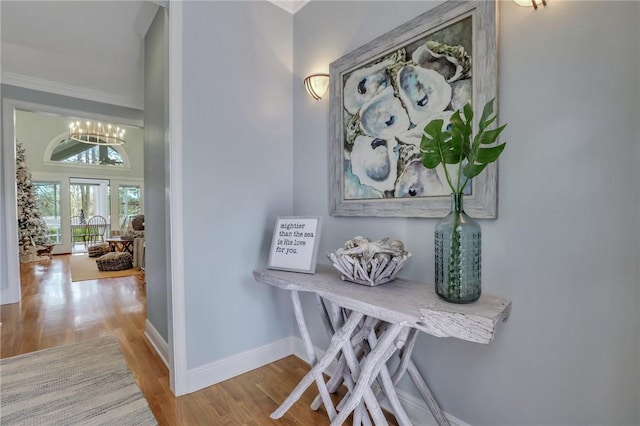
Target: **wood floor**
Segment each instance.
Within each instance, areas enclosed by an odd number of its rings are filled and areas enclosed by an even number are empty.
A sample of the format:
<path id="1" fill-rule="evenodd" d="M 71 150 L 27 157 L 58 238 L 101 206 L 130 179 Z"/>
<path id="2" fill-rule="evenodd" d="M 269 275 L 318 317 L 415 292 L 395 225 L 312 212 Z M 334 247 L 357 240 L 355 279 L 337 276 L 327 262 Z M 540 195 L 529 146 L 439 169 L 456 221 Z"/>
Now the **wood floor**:
<path id="1" fill-rule="evenodd" d="M 76 282 L 71 282 L 69 263 L 70 255 L 59 255 L 48 261 L 21 264 L 22 303 L 0 307 L 1 334 L 0 357 L 3 358 L 56 346 L 68 344 L 106 335 L 114 335 L 137 382 L 160 425 L 325 425 L 330 424 L 322 407 L 317 413 L 308 408 L 316 393 L 314 385 L 301 398 L 280 420 L 269 419 L 269 413 L 276 409 L 310 367 L 294 355 L 224 382 L 185 396 L 175 398 L 169 388 L 168 370 L 143 336 L 146 316 L 144 292 L 141 279 L 135 276 Z M 336 401 L 342 396 L 344 391 L 339 391 Z"/>

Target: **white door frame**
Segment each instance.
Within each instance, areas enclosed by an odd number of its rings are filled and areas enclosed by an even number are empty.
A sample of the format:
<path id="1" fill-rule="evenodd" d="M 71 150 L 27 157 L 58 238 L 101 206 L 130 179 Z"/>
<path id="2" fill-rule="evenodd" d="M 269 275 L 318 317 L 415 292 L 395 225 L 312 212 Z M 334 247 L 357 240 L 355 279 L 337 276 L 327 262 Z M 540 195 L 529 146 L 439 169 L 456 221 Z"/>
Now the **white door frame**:
<path id="1" fill-rule="evenodd" d="M 15 161 L 16 157 L 16 150 L 14 124 L 14 102 L 3 98 L 3 132 L 2 136 L 3 144 L 2 148 L 4 161 L 5 221 L 5 227 L 6 233 L 4 241 L 6 257 L 8 287 L 2 291 L 2 304 L 15 303 L 19 302 L 21 297 L 19 265 L 17 220 L 16 167 Z"/>
<path id="2" fill-rule="evenodd" d="M 170 249 L 168 263 L 168 317 L 170 321 L 168 334 L 170 357 L 170 386 L 176 396 L 188 393 L 187 382 L 187 357 L 184 262 L 183 211 L 182 184 L 182 117 L 183 113 L 182 92 L 183 1 L 170 1 L 165 16 L 169 18 L 168 33 L 168 80 L 169 90 L 167 102 L 169 109 L 169 122 L 168 137 L 166 141 L 169 155 L 169 169 L 168 196 L 166 201 L 169 214 L 169 227 Z"/>

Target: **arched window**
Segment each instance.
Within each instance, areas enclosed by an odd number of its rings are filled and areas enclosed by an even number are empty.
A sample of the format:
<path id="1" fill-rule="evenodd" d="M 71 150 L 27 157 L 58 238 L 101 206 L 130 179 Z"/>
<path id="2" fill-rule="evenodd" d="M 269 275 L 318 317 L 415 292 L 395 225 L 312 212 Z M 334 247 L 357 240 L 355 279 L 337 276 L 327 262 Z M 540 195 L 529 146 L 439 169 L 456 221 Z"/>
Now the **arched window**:
<path id="1" fill-rule="evenodd" d="M 51 141 L 45 153 L 45 161 L 63 163 L 68 165 L 73 164 L 79 165 L 117 167 L 129 167 L 129 162 L 128 157 L 122 146 L 108 145 L 104 145 L 92 143 L 85 143 L 67 138 L 65 134 L 61 134 Z"/>

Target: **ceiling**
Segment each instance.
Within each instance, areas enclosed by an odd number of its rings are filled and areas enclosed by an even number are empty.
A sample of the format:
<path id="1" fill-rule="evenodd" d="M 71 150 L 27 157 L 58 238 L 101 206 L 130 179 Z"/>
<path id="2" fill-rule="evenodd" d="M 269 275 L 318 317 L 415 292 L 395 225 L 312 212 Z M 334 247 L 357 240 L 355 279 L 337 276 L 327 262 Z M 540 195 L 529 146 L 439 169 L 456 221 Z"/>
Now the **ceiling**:
<path id="1" fill-rule="evenodd" d="M 294 14 L 307 4 L 311 0 L 269 0 L 270 2 L 292 14 Z"/>
<path id="2" fill-rule="evenodd" d="M 0 0 L 0 27 L 2 83 L 139 109 L 143 108 L 143 39 L 160 5 L 167 2 L 134 0 L 114 1 L 95 0 L 75 1 L 42 0 L 38 1 Z M 293 14 L 307 4 L 309 0 L 269 0 L 274 4 Z"/>
<path id="3" fill-rule="evenodd" d="M 152 21 L 159 5 L 145 1 L 10 1 L 2 0 L 0 4 L 1 29 L 2 75 L 3 83 L 81 97 L 130 107 L 143 108 L 143 37 Z"/>

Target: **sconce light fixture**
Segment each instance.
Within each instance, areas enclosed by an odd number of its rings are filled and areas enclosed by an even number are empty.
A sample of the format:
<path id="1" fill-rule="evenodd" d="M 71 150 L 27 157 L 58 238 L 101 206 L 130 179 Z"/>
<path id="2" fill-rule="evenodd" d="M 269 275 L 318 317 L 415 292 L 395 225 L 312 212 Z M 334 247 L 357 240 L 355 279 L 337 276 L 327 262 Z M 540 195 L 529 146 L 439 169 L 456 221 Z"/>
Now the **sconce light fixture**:
<path id="1" fill-rule="evenodd" d="M 307 91 L 315 100 L 319 100 L 326 92 L 328 88 L 329 84 L 329 74 L 320 73 L 318 74 L 314 74 L 307 76 L 304 80 L 304 84 Z"/>
<path id="2" fill-rule="evenodd" d="M 521 6 L 529 7 L 533 6 L 536 11 L 539 5 L 546 6 L 547 4 L 547 0 L 514 0 L 515 3 Z"/>

